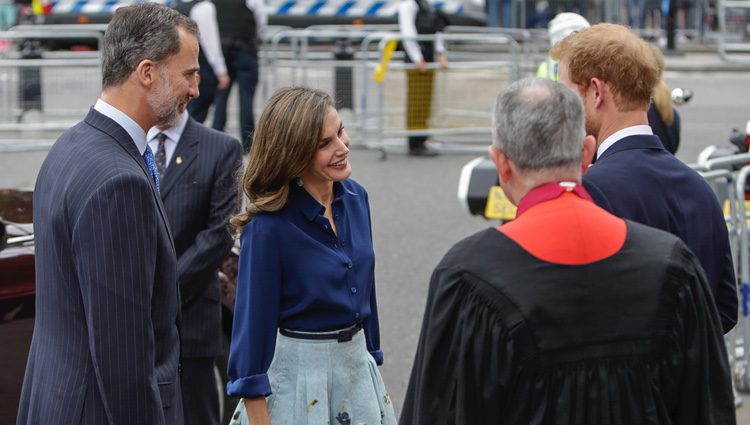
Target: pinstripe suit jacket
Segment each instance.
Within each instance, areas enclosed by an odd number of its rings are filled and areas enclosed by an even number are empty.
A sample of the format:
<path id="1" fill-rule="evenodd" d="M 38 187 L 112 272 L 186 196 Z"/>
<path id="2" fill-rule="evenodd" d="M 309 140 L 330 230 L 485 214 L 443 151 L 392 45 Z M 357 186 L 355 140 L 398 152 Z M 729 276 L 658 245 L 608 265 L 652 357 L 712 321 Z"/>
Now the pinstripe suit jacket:
<path id="1" fill-rule="evenodd" d="M 201 125 L 190 117 L 186 125 L 161 182 L 161 196 L 174 237 L 177 258 L 178 279 L 182 300 L 182 340 L 183 356 L 190 358 L 219 356 L 222 347 L 220 307 L 220 289 L 217 277 L 218 268 L 231 249 L 233 243 L 228 227 L 229 218 L 237 208 L 234 173 L 241 164 L 241 146 L 239 141 L 225 134 Z"/>
<path id="2" fill-rule="evenodd" d="M 176 257 L 164 211 L 144 162 L 129 134 L 112 120 L 92 109 L 83 121 L 64 133 L 52 147 L 40 170 L 33 198 L 36 254 L 36 321 L 19 409 L 18 424 L 121 424 L 126 425 L 183 424 L 179 375 L 179 291 L 176 280 Z"/>

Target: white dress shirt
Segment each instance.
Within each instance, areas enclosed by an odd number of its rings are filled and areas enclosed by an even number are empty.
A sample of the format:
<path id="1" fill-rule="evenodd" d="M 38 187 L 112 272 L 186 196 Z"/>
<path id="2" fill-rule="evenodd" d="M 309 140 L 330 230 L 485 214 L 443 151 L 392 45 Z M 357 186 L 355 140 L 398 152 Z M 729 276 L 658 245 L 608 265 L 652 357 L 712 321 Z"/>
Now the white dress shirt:
<path id="1" fill-rule="evenodd" d="M 143 155 L 146 149 L 147 143 L 146 135 L 143 129 L 134 120 L 124 113 L 99 98 L 94 106 L 94 109 L 119 124 L 128 133 L 135 143 L 140 154 Z"/>
<path id="2" fill-rule="evenodd" d="M 597 150 L 597 158 L 600 158 L 604 152 L 618 141 L 626 137 L 634 135 L 653 135 L 653 132 L 650 126 L 646 125 L 637 125 L 635 126 L 627 127 L 614 133 L 605 139 L 600 145 Z"/>
<path id="3" fill-rule="evenodd" d="M 247 8 L 253 12 L 255 18 L 256 24 L 256 36 L 259 37 L 261 36 L 267 25 L 268 19 L 268 13 L 265 5 L 264 0 L 246 0 L 245 3 Z"/>
<path id="4" fill-rule="evenodd" d="M 195 5 L 190 11 L 190 18 L 196 22 L 199 32 L 201 49 L 212 68 L 215 75 L 223 75 L 227 74 L 227 68 L 220 44 L 220 39 L 215 5 L 209 0 L 204 0 Z"/>
<path id="5" fill-rule="evenodd" d="M 415 37 L 418 35 L 415 23 L 416 17 L 419 7 L 415 0 L 400 0 L 398 8 L 398 19 L 400 32 L 403 37 Z M 421 50 L 417 41 L 413 39 L 403 39 L 402 44 L 408 56 L 412 62 L 417 63 L 423 60 L 423 56 Z M 438 32 L 436 35 L 435 48 L 435 53 L 443 53 L 445 49 L 442 33 Z"/>
<path id="6" fill-rule="evenodd" d="M 176 149 L 177 144 L 181 137 L 188 120 L 188 114 L 185 110 L 177 124 L 164 130 L 161 130 L 157 127 L 153 127 L 147 132 L 146 140 L 148 140 L 148 144 L 155 155 L 158 149 L 159 143 L 157 136 L 159 133 L 163 133 L 167 136 L 165 140 L 165 169 L 169 166 L 172 157 Z"/>

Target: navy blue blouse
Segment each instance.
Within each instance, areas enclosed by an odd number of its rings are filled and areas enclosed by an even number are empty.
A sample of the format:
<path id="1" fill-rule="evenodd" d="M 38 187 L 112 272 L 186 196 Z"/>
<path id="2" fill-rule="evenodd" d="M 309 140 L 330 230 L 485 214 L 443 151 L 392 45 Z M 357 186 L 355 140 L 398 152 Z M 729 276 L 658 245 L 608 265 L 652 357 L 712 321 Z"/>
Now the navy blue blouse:
<path id="1" fill-rule="evenodd" d="M 229 359 L 227 392 L 231 396 L 251 398 L 271 395 L 271 389 L 267 373 L 273 357 L 278 328 L 300 331 L 322 332 L 340 329 L 359 323 L 363 325 L 368 349 L 378 365 L 383 363 L 383 354 L 380 349 L 379 330 L 374 283 L 374 256 L 368 198 L 365 189 L 352 179 L 334 183 L 333 215 L 338 236 L 332 230 L 327 219 L 323 215 L 325 208 L 302 188 L 292 185 L 287 205 L 278 212 L 260 214 L 252 218 L 242 231 L 233 333 Z"/>

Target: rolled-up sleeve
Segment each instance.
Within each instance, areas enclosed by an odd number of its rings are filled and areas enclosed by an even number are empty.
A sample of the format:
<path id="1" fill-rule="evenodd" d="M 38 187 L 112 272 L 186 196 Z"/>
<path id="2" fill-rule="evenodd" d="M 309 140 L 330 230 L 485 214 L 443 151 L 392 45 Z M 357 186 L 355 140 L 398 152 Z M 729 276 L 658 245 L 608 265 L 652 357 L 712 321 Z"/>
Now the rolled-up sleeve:
<path id="1" fill-rule="evenodd" d="M 371 314 L 364 322 L 363 326 L 365 333 L 367 348 L 369 352 L 378 365 L 382 365 L 384 361 L 384 354 L 380 347 L 379 325 L 375 288 L 373 284 L 371 295 L 370 304 Z"/>
<path id="2" fill-rule="evenodd" d="M 272 230 L 260 215 L 246 225 L 242 232 L 233 331 L 228 366 L 227 395 L 235 397 L 252 398 L 271 395 L 271 388 L 267 373 L 274 354 L 278 325 L 281 285 L 280 259 Z"/>

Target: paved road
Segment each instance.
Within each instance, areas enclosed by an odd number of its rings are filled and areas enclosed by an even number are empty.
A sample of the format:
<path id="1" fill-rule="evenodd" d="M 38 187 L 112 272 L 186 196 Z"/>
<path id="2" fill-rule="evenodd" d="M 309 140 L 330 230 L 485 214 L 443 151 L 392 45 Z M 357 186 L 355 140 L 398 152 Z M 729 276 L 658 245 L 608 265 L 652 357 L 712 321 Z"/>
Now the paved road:
<path id="1" fill-rule="evenodd" d="M 685 162 L 695 162 L 699 152 L 708 145 L 717 144 L 729 145 L 728 140 L 729 133 L 732 128 L 739 128 L 744 129 L 745 124 L 750 118 L 750 110 L 747 103 L 750 98 L 750 71 L 743 73 L 716 73 L 710 74 L 700 73 L 668 72 L 665 76 L 665 81 L 669 87 L 685 87 L 694 90 L 694 96 L 690 103 L 677 108 L 682 118 L 682 141 L 677 156 Z"/>
<path id="2" fill-rule="evenodd" d="M 444 155 L 434 159 L 414 158 L 396 154 L 390 155 L 387 161 L 381 161 L 377 152 L 356 148 L 352 153 L 353 177 L 363 183 L 369 192 L 372 205 L 377 262 L 376 276 L 381 321 L 382 343 L 386 358 L 383 375 L 398 410 L 403 399 L 421 322 L 427 285 L 432 269 L 453 243 L 474 232 L 496 224 L 467 214 L 456 201 L 456 185 L 461 167 L 475 155 Z M 670 86 L 691 87 L 695 92 L 695 98 L 690 104 L 679 108 L 683 118 L 683 144 L 678 156 L 688 162 L 694 161 L 698 152 L 708 144 L 725 143 L 730 128 L 742 126 L 750 117 L 747 106 L 750 95 L 750 76 L 736 73 L 728 74 L 670 73 L 665 78 Z M 0 154 L 0 187 L 31 185 L 37 168 L 43 156 L 43 152 Z M 738 410 L 741 424 L 750 424 L 750 406 Z"/>
<path id="3" fill-rule="evenodd" d="M 456 200 L 456 186 L 461 166 L 470 160 L 471 156 L 444 156 L 434 159 L 414 158 L 392 154 L 386 162 L 380 161 L 377 154 L 371 151 L 354 150 L 351 155 L 353 177 L 363 183 L 370 193 L 376 254 L 376 277 L 381 323 L 382 343 L 386 358 L 383 370 L 384 378 L 398 409 L 403 398 L 414 353 L 424 307 L 427 286 L 432 270 L 452 244 L 461 238 L 495 223 L 470 217 Z"/>

